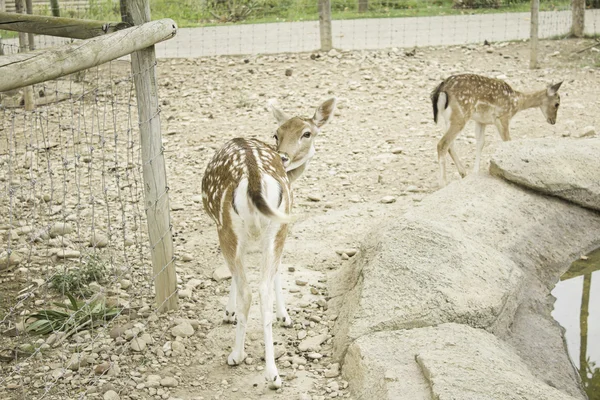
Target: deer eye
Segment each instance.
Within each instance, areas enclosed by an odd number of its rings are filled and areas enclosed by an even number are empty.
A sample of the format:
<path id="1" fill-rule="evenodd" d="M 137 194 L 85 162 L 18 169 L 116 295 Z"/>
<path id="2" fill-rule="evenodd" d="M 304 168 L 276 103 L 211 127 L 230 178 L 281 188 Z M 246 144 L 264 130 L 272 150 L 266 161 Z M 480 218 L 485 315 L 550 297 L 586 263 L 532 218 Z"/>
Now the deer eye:
<path id="1" fill-rule="evenodd" d="M 311 136 L 311 132 L 309 131 L 305 132 L 304 133 L 302 136 L 304 138 L 310 138 Z"/>
<path id="2" fill-rule="evenodd" d="M 557 109 L 559 107 L 559 103 L 556 103 L 555 106 Z"/>

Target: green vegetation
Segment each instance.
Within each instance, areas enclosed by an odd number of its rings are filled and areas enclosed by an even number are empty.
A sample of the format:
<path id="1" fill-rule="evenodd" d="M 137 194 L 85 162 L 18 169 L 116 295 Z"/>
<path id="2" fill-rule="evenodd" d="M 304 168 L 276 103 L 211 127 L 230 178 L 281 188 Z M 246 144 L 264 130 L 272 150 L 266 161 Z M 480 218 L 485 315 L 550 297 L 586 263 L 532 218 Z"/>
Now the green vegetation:
<path id="1" fill-rule="evenodd" d="M 83 263 L 75 267 L 65 268 L 61 271 L 56 273 L 51 279 L 52 287 L 62 294 L 71 293 L 76 293 L 84 297 L 89 296 L 91 293 L 87 285 L 92 282 L 102 283 L 106 279 L 107 273 L 107 268 L 105 264 L 97 254 L 90 254 L 84 259 Z"/>
<path id="2" fill-rule="evenodd" d="M 99 325 L 103 325 L 120 314 L 121 309 L 114 307 L 107 306 L 104 300 L 96 300 L 88 302 L 78 302 L 72 295 L 67 293 L 70 304 L 59 303 L 55 302 L 53 304 L 61 309 L 59 310 L 47 309 L 38 311 L 28 316 L 26 322 L 33 318 L 34 322 L 27 324 L 26 331 L 34 334 L 43 335 L 55 332 L 66 332 L 65 337 L 69 337 L 75 333 L 84 329 L 91 329 Z"/>

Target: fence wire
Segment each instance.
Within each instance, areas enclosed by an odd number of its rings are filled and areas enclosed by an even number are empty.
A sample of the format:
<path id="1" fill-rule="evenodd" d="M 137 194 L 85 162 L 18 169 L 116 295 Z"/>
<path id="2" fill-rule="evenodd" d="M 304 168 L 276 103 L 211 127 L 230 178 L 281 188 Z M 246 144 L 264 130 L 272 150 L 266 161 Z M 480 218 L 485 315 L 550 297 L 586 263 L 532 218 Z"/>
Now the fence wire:
<path id="1" fill-rule="evenodd" d="M 404 48 L 423 46 L 452 45 L 529 39 L 530 33 L 530 1 L 524 0 L 331 0 L 333 47 L 339 50 L 375 49 L 395 47 Z M 316 51 L 320 49 L 318 0 L 205 0 L 201 1 L 181 0 L 176 2 L 165 0 L 150 0 L 152 19 L 173 18 L 180 28 L 176 37 L 169 41 L 157 44 L 157 57 L 172 58 Z M 539 37 L 543 39 L 568 37 L 572 25 L 571 0 L 541 0 L 539 20 Z M 119 4 L 117 0 L 61 1 L 61 16 L 112 21 L 121 21 Z M 600 35 L 600 2 L 588 0 L 585 15 L 585 35 Z M 36 47 L 41 48 L 66 43 L 70 39 L 36 36 Z M 35 1 L 33 13 L 51 15 L 49 3 Z M 17 41 L 9 35 L 3 42 L 13 45 Z"/>
<path id="2" fill-rule="evenodd" d="M 3 93 L 0 105 L 0 399 L 82 399 L 95 392 L 106 392 L 106 384 L 118 393 L 130 388 L 132 379 L 118 378 L 122 361 L 130 357 L 143 357 L 147 345 L 161 339 L 167 330 L 162 328 L 160 335 L 150 336 L 146 331 L 147 324 L 158 320 L 157 310 L 163 305 L 154 305 L 154 275 L 150 259 L 150 244 L 147 237 L 143 187 L 137 109 L 130 62 L 116 61 L 79 73 L 33 86 L 37 108 L 32 112 L 23 111 L 22 90 Z M 163 270 L 173 263 L 173 258 Z"/>

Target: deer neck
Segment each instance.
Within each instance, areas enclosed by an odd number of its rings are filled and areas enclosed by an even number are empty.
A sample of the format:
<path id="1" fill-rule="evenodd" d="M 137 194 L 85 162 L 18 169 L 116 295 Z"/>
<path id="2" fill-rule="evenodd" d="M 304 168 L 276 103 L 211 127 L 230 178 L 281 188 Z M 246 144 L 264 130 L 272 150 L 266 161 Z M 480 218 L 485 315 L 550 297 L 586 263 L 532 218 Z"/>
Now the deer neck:
<path id="1" fill-rule="evenodd" d="M 539 107 L 541 106 L 546 95 L 546 89 L 540 91 L 524 93 L 520 92 L 517 92 L 517 106 L 515 112 L 516 112 L 531 108 Z"/>

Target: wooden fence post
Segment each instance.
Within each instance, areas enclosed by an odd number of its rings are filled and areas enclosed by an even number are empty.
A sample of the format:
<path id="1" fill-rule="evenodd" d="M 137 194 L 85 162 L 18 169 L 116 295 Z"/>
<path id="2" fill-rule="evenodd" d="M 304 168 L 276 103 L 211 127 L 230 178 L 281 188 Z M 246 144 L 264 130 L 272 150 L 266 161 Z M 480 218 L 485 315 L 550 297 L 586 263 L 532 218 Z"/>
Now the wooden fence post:
<path id="1" fill-rule="evenodd" d="M 171 225 L 165 162 L 162 143 L 158 97 L 157 92 L 155 47 L 151 46 L 131 54 L 132 70 L 136 90 L 143 169 L 145 204 L 154 275 L 155 294 L 158 310 L 162 312 L 177 309 L 178 303 Z M 150 13 L 149 0 L 126 0 L 127 22 L 137 25 L 150 21 Z"/>
<path id="2" fill-rule="evenodd" d="M 538 29 L 539 7 L 539 0 L 531 0 L 531 15 L 530 38 L 530 69 L 534 69 L 538 68 Z"/>
<path id="3" fill-rule="evenodd" d="M 52 15 L 55 17 L 60 17 L 60 11 L 59 4 L 58 0 L 50 0 L 51 8 Z"/>
<path id="4" fill-rule="evenodd" d="M 6 10 L 6 4 L 5 0 L 0 0 L 0 12 L 5 12 Z"/>
<path id="5" fill-rule="evenodd" d="M 24 107 L 26 111 L 31 111 L 35 108 L 35 104 L 33 90 L 32 86 L 27 86 L 23 88 Z M 29 46 L 27 37 L 27 33 L 19 32 L 19 53 L 26 52 L 29 50 Z M 24 0 L 15 0 L 15 9 L 17 13 L 24 13 Z"/>
<path id="6" fill-rule="evenodd" d="M 585 0 L 572 0 L 572 27 L 571 32 L 572 36 L 579 37 L 583 37 L 584 35 L 585 6 Z"/>
<path id="7" fill-rule="evenodd" d="M 31 51 L 35 49 L 34 37 L 34 33 L 28 33 L 29 50 Z M 33 13 L 33 9 L 32 0 L 26 0 L 26 10 L 27 14 L 32 15 Z"/>
<path id="8" fill-rule="evenodd" d="M 368 0 L 358 0 L 358 11 L 359 13 L 363 13 L 367 12 L 368 8 Z"/>
<path id="9" fill-rule="evenodd" d="M 332 28 L 331 21 L 332 23 L 331 12 L 331 4 L 330 0 L 318 0 L 319 18 L 320 31 L 321 51 L 328 51 L 333 48 L 332 37 Z"/>

